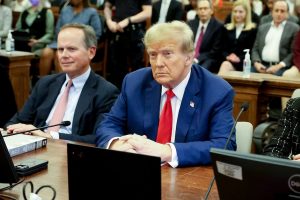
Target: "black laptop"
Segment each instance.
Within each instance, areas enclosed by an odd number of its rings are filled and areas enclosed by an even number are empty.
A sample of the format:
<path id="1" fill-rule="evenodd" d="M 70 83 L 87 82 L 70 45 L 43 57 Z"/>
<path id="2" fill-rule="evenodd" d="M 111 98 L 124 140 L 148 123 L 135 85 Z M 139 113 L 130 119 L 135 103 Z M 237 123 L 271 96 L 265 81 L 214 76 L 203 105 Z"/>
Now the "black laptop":
<path id="1" fill-rule="evenodd" d="M 219 149 L 211 149 L 211 155 L 213 162 L 213 167 L 215 176 L 220 199 L 223 200 L 271 200 L 276 199 L 280 200 L 293 199 L 300 199 L 300 162 L 266 156 L 254 154 L 238 153 L 238 152 Z"/>
<path id="2" fill-rule="evenodd" d="M 70 200 L 94 199 L 105 200 L 125 199 L 132 200 L 161 200 L 161 161 L 159 157 L 156 157 L 110 150 L 73 144 L 69 143 L 67 147 L 68 163 L 68 175 L 69 197 Z"/>

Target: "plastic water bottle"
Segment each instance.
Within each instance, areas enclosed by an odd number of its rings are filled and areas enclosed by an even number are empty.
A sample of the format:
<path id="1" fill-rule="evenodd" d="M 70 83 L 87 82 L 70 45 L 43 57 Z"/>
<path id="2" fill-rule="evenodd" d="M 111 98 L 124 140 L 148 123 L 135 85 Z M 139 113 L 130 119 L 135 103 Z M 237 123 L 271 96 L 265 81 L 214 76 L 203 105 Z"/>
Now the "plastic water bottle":
<path id="1" fill-rule="evenodd" d="M 250 51 L 249 49 L 245 49 L 244 52 L 246 52 L 244 61 L 243 62 L 243 78 L 250 78 L 251 68 L 251 61 L 249 51 Z"/>

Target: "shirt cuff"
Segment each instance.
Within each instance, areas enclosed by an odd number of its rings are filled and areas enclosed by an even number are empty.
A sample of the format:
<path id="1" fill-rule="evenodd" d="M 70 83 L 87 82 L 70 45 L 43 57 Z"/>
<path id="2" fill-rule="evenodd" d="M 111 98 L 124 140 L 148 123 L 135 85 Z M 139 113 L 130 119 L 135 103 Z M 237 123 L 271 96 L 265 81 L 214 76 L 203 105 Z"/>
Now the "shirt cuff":
<path id="1" fill-rule="evenodd" d="M 120 138 L 121 137 L 113 137 L 112 140 L 111 138 L 107 144 L 106 149 L 109 149 L 110 146 L 113 141 Z"/>
<path id="2" fill-rule="evenodd" d="M 279 64 L 283 67 L 282 68 L 286 67 L 286 65 L 282 60 Z"/>
<path id="3" fill-rule="evenodd" d="M 174 145 L 175 144 L 169 143 L 167 143 L 171 148 L 172 157 L 170 162 L 167 163 L 172 167 L 175 168 L 178 166 L 178 158 L 176 149 Z"/>
<path id="4" fill-rule="evenodd" d="M 52 137 L 54 139 L 59 139 L 59 133 L 54 131 L 50 131 L 49 133 Z"/>

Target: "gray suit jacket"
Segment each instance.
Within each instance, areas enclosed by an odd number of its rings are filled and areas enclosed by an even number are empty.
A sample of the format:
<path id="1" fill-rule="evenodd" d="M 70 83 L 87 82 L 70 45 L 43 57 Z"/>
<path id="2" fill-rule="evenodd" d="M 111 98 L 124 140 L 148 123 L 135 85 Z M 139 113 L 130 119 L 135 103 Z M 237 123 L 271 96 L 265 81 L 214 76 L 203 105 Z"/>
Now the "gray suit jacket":
<path id="1" fill-rule="evenodd" d="M 273 50 L 275 51 L 279 51 L 279 56 L 280 62 L 283 61 L 286 65 L 288 67 L 292 65 L 292 49 L 293 41 L 299 29 L 299 27 L 297 24 L 287 21 L 284 28 L 280 42 L 280 46 L 278 50 Z M 258 33 L 257 33 L 255 42 L 252 50 L 252 54 L 251 58 L 253 63 L 256 62 L 262 62 L 262 52 L 265 45 L 265 39 L 268 32 L 271 26 L 271 23 L 266 23 L 264 24 L 259 26 Z"/>
<path id="2" fill-rule="evenodd" d="M 266 15 L 262 17 L 261 17 L 260 21 L 260 25 L 271 22 L 273 19 L 271 14 L 267 14 L 269 15 Z M 293 22 L 297 24 L 299 23 L 299 20 L 296 16 L 290 15 L 287 20 L 288 21 Z"/>

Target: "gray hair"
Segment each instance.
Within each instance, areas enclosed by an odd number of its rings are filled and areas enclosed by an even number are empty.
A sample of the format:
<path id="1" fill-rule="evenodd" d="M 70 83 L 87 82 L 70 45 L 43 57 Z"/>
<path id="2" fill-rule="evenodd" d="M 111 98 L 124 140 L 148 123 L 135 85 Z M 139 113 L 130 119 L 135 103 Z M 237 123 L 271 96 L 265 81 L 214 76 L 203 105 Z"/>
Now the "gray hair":
<path id="1" fill-rule="evenodd" d="M 84 41 L 86 48 L 95 47 L 97 46 L 97 39 L 96 34 L 94 30 L 91 26 L 83 24 L 75 23 L 71 23 L 63 26 L 60 30 L 61 31 L 68 28 L 73 28 L 82 30 L 84 34 Z"/>

